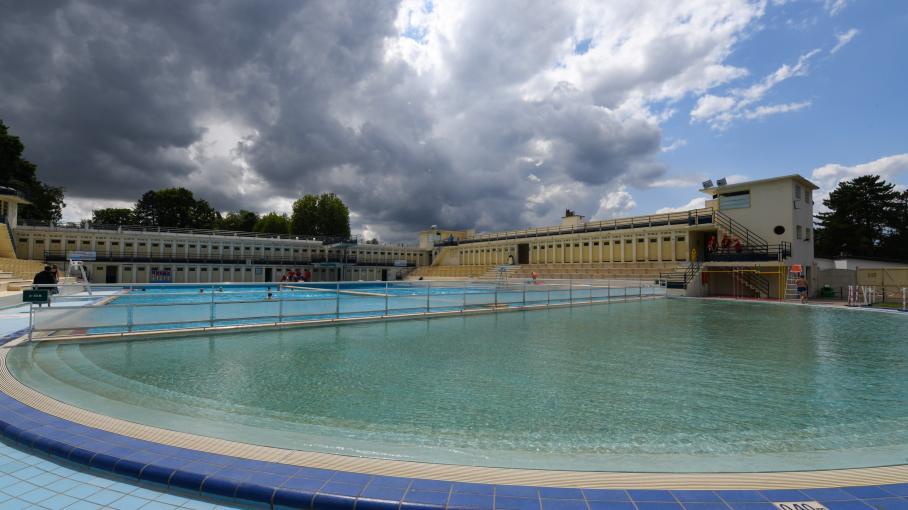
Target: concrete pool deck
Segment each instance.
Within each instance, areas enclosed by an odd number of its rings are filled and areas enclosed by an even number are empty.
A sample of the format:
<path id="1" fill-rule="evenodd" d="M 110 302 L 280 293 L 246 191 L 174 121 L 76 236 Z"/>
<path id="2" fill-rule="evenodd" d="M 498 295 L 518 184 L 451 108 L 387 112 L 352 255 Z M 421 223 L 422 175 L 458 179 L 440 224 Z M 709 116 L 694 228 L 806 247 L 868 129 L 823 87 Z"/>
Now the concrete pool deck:
<path id="1" fill-rule="evenodd" d="M 584 472 L 483 468 L 380 460 L 262 447 L 160 429 L 99 415 L 59 402 L 26 387 L 10 375 L 4 363 L 9 346 L 0 348 L 0 432 L 7 441 L 55 459 L 126 478 L 136 484 L 147 483 L 162 491 L 190 491 L 183 493 L 219 498 L 225 503 L 294 508 L 366 508 L 370 509 L 439 508 L 539 510 L 774 510 L 772 502 L 817 501 L 831 510 L 908 510 L 908 465 L 874 468 L 800 472 L 704 474 Z"/>

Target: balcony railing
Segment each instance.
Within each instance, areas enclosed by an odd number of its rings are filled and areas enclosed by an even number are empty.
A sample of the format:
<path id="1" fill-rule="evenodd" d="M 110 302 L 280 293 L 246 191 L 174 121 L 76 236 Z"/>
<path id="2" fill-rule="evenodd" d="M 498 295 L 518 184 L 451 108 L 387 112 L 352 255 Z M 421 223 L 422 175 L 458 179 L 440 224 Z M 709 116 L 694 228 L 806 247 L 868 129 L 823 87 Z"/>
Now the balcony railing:
<path id="1" fill-rule="evenodd" d="M 669 213 L 589 222 L 575 226 L 567 227 L 556 226 L 497 232 L 475 234 L 461 239 L 458 244 L 550 236 L 566 234 L 587 233 L 673 225 L 690 225 L 709 224 L 713 223 L 713 210 L 709 208 L 704 208 L 677 213 Z"/>
<path id="2" fill-rule="evenodd" d="M 259 254 L 247 256 L 239 255 L 218 254 L 204 255 L 174 254 L 125 254 L 108 251 L 106 252 L 95 252 L 95 261 L 100 262 L 133 263 L 156 263 L 221 264 L 244 265 L 250 262 L 255 265 L 306 265 L 316 263 L 330 263 L 377 267 L 411 267 L 417 264 L 408 261 L 405 266 L 401 265 L 401 259 L 372 259 L 368 257 L 343 256 L 309 256 L 263 255 Z M 44 262 L 63 262 L 68 260 L 67 251 L 59 251 L 49 250 L 44 252 Z"/>
<path id="3" fill-rule="evenodd" d="M 737 248 L 733 247 L 727 248 L 719 248 L 713 251 L 707 251 L 705 255 L 705 260 L 713 262 L 734 262 L 781 261 L 791 256 L 791 244 L 787 242 L 773 245 L 743 245 Z"/>
<path id="4" fill-rule="evenodd" d="M 89 222 L 76 223 L 72 222 L 58 223 L 40 220 L 19 220 L 19 226 L 47 228 L 54 230 L 85 230 L 154 233 L 177 234 L 264 239 L 296 240 L 303 241 L 314 241 L 329 244 L 343 243 L 348 244 L 359 244 L 362 240 L 360 235 L 342 236 L 316 236 L 294 235 L 211 229 L 185 228 L 154 226 L 97 224 Z"/>

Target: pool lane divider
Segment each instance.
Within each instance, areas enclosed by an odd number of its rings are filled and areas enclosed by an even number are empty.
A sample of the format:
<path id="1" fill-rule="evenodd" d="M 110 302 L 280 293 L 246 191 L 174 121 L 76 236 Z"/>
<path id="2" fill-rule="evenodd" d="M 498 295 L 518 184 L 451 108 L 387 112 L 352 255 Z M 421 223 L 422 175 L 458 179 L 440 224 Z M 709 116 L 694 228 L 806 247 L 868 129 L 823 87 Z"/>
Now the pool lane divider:
<path id="1" fill-rule="evenodd" d="M 392 297 L 396 295 L 384 293 L 376 293 L 361 291 L 330 289 L 290 285 L 288 285 L 283 287 L 295 290 L 300 290 L 320 292 L 335 294 L 342 294 L 358 296 L 375 297 Z M 410 296 L 401 296 L 405 298 Z"/>

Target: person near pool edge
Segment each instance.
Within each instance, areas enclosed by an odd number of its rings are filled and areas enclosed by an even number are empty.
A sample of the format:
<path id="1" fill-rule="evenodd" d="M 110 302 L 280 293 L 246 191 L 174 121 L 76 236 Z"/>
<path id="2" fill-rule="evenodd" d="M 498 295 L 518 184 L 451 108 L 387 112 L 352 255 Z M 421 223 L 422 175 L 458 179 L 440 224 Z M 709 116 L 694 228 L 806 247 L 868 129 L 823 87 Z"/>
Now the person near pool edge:
<path id="1" fill-rule="evenodd" d="M 807 281 L 803 273 L 799 273 L 796 283 L 797 290 L 801 303 L 807 303 L 808 294 Z"/>
<path id="2" fill-rule="evenodd" d="M 54 285 L 57 283 L 50 266 L 45 266 L 43 270 L 35 275 L 33 279 L 33 285 Z M 50 294 L 55 294 L 56 288 L 54 287 L 35 287 L 36 289 L 47 289 Z"/>

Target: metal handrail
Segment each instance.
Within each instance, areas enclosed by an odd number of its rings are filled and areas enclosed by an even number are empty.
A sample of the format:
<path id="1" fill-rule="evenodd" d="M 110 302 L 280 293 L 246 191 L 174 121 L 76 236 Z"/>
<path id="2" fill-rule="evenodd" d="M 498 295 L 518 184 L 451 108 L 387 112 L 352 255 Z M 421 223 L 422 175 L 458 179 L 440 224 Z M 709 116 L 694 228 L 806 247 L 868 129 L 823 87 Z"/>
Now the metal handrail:
<path id="1" fill-rule="evenodd" d="M 768 241 L 750 230 L 745 226 L 727 215 L 719 211 L 714 211 L 715 218 L 717 223 L 726 227 L 728 231 L 739 238 L 743 237 L 745 241 L 745 245 L 755 245 L 759 246 L 764 245 L 768 245 Z"/>
<path id="2" fill-rule="evenodd" d="M 250 287 L 249 283 L 97 285 L 94 296 L 67 296 L 70 300 L 93 299 L 92 304 L 54 306 L 47 308 L 33 309 L 34 321 L 31 331 L 85 330 L 77 335 L 107 334 L 111 328 L 132 332 L 142 328 L 164 326 L 214 328 L 231 323 L 247 321 L 243 325 L 283 324 L 313 318 L 339 320 L 364 314 L 374 318 L 432 315 L 438 313 L 465 312 L 480 309 L 496 311 L 503 307 L 509 309 L 536 308 L 542 306 L 604 303 L 619 300 L 654 298 L 662 296 L 651 282 L 630 280 L 634 285 L 614 285 L 627 279 L 610 280 L 570 280 L 551 282 L 506 282 L 495 286 L 469 280 L 441 283 L 447 288 L 461 288 L 462 292 L 432 293 L 433 281 L 384 282 L 384 291 L 359 292 L 355 289 L 365 286 L 362 282 L 273 283 L 269 298 L 224 300 L 217 297 L 239 292 L 218 293 L 214 288 L 243 286 Z M 108 289 L 135 290 L 142 287 L 184 289 L 210 289 L 198 302 L 132 303 L 105 303 L 97 293 Z M 196 309 L 210 309 L 203 319 L 195 318 L 135 323 L 136 310 L 187 305 Z M 333 314 L 325 309 L 287 311 L 286 303 L 335 301 Z M 85 313 L 100 310 L 121 310 L 122 320 L 94 324 Z M 345 311 L 342 302 L 350 298 L 371 298 L 372 307 Z M 64 317 L 72 323 L 42 325 L 42 319 L 49 314 L 55 318 Z M 334 295 L 293 296 L 297 290 L 323 291 Z M 161 297 L 186 296 L 195 292 L 151 293 Z M 230 306 L 230 316 L 217 318 L 218 306 Z M 254 305 L 276 303 L 279 310 L 258 310 Z M 413 294 L 391 294 L 391 288 L 413 289 Z M 68 285 L 38 285 L 34 288 L 64 288 Z M 250 313 L 239 316 L 236 312 L 237 304 Z M 265 283 L 255 285 L 256 292 L 265 293 Z M 406 306 L 391 306 L 394 299 L 402 299 Z M 92 334 L 92 328 L 101 330 Z M 424 297 L 425 302 L 416 303 Z M 433 297 L 444 302 L 433 301 Z"/>

